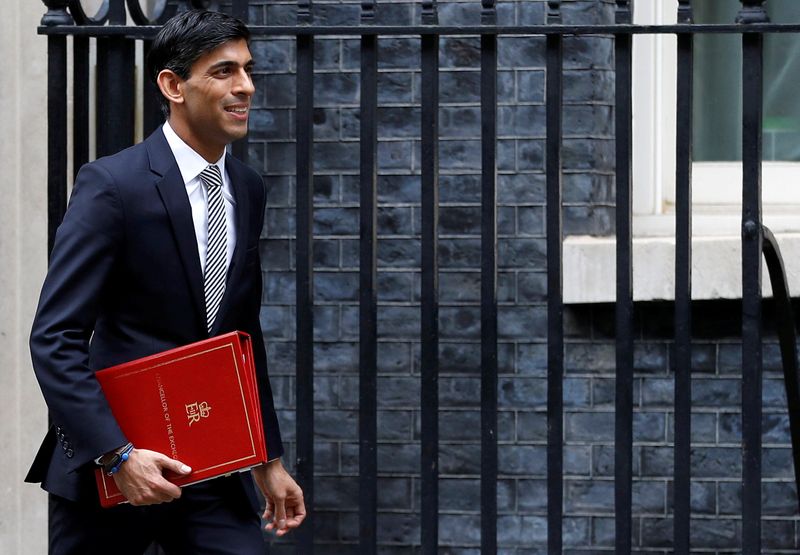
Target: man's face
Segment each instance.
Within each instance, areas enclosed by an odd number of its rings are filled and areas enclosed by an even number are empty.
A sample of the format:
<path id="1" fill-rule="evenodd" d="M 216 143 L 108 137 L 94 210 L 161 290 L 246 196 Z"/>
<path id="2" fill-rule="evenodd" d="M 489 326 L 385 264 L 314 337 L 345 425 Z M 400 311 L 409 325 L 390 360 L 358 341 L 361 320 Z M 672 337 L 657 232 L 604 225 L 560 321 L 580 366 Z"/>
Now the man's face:
<path id="1" fill-rule="evenodd" d="M 207 150 L 214 151 L 219 150 L 229 143 L 246 135 L 251 96 L 254 92 L 254 86 L 251 75 L 253 61 L 245 39 L 239 39 L 230 41 L 201 56 L 192 66 L 190 76 L 182 85 L 184 101 L 179 114 L 196 144 L 192 146 L 199 151 Z"/>

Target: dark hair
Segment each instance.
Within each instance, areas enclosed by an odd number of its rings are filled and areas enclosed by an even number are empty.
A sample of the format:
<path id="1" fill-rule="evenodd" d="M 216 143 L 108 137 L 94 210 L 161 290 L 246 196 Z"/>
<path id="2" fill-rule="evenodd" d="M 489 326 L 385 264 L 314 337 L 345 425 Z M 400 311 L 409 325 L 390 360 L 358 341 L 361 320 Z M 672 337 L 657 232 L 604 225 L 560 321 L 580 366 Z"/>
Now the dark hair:
<path id="1" fill-rule="evenodd" d="M 204 54 L 231 40 L 243 39 L 249 43 L 250 33 L 243 21 L 223 13 L 201 10 L 190 10 L 174 16 L 165 23 L 153 41 L 147 60 L 147 72 L 153 82 L 156 82 L 159 73 L 167 68 L 184 80 L 189 78 L 191 66 Z M 169 102 L 163 95 L 159 94 L 162 111 L 167 118 L 170 112 Z"/>

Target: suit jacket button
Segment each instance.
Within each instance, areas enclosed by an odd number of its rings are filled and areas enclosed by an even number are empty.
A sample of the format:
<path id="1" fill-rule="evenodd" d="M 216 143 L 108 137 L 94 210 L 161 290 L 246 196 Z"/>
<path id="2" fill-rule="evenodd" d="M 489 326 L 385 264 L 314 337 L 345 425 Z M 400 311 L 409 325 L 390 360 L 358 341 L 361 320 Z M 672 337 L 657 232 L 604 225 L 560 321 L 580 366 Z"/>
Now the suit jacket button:
<path id="1" fill-rule="evenodd" d="M 66 448 L 65 454 L 67 458 L 72 458 L 74 455 L 73 449 L 69 448 L 67 450 Z"/>

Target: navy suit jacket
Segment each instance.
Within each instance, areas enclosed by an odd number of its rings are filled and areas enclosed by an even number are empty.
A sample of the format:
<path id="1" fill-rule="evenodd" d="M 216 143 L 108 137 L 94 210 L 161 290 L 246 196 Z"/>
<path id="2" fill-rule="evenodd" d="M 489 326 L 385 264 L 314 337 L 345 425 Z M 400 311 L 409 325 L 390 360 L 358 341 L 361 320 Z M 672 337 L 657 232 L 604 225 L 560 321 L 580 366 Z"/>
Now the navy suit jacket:
<path id="1" fill-rule="evenodd" d="M 128 442 L 110 410 L 94 374 L 96 370 L 207 338 L 202 274 L 188 197 L 182 175 L 160 128 L 142 143 L 84 166 L 78 174 L 65 217 L 58 229 L 30 338 L 33 365 L 54 425 L 49 429 L 25 481 L 40 482 L 45 490 L 71 500 L 98 499 L 93 479 L 94 458 Z M 262 284 L 259 245 L 265 206 L 265 189 L 260 175 L 229 155 L 225 162 L 235 199 L 237 243 L 228 272 L 226 288 L 211 336 L 239 329 L 252 336 L 269 459 L 282 456 L 283 450 L 267 373 L 266 354 L 259 318 Z M 257 503 L 249 473 L 241 475 L 251 502 Z"/>

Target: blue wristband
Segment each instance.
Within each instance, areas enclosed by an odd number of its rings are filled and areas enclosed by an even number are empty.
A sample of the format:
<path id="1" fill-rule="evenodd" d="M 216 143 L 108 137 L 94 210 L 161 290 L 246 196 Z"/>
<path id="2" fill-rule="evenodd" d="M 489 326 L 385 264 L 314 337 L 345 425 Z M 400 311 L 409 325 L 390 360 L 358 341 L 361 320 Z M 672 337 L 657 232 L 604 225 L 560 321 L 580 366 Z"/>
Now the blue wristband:
<path id="1" fill-rule="evenodd" d="M 114 459 L 109 469 L 108 467 L 107 474 L 110 476 L 117 473 L 120 469 L 123 463 L 128 460 L 133 449 L 133 446 L 130 442 Z"/>

